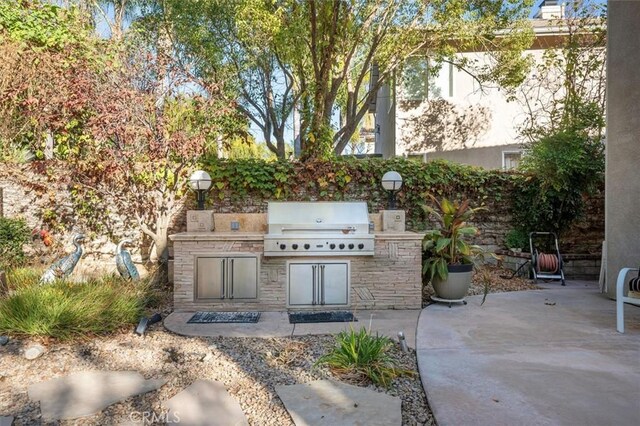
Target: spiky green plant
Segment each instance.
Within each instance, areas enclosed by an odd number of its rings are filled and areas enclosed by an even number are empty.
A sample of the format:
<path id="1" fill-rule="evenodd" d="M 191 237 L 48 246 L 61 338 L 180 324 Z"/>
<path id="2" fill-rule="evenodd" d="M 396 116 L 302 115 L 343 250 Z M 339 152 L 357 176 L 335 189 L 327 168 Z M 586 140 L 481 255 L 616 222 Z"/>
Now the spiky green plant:
<path id="1" fill-rule="evenodd" d="M 133 283 L 111 275 L 79 283 L 60 281 L 44 285 L 39 283 L 39 274 L 30 274 L 25 270 L 9 272 L 8 279 L 8 286 L 11 290 L 7 296 L 0 299 L 0 334 L 7 334 L 19 336 L 30 336 L 51 337 L 63 340 L 82 338 L 109 333 L 133 324 L 139 320 L 149 300 L 150 286 L 147 281 Z"/>
<path id="2" fill-rule="evenodd" d="M 394 344 L 389 338 L 384 336 L 373 335 L 363 326 L 360 331 L 356 331 L 352 328 L 348 331 L 340 332 L 336 338 L 336 346 L 328 353 L 318 359 L 315 365 L 328 365 L 331 370 L 338 375 L 352 378 L 361 381 L 366 378 L 376 384 L 388 387 L 393 379 L 401 375 L 412 374 L 412 372 L 399 367 L 396 360 L 389 354 L 389 350 Z"/>

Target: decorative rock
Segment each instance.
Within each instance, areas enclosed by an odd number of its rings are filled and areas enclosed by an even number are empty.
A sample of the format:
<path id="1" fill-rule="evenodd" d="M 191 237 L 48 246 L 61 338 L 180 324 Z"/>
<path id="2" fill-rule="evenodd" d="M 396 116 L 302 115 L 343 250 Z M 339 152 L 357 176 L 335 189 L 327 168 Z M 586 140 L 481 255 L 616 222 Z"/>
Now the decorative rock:
<path id="1" fill-rule="evenodd" d="M 169 410 L 168 419 L 178 419 L 181 426 L 249 425 L 247 420 L 238 402 L 230 396 L 222 383 L 208 380 L 198 380 L 163 404 Z"/>
<path id="2" fill-rule="evenodd" d="M 29 360 L 33 360 L 41 356 L 46 350 L 43 346 L 39 345 L 35 345 L 26 349 L 24 354 L 25 358 Z"/>
<path id="3" fill-rule="evenodd" d="M 157 389 L 166 383 L 166 379 L 157 379 L 145 380 L 143 376 L 136 372 L 129 371 L 115 372 L 89 371 L 74 373 L 68 376 L 55 379 L 29 386 L 28 391 L 29 398 L 33 401 L 39 401 L 43 418 L 47 420 L 53 420 L 72 419 L 95 414 L 112 404 L 125 399 Z"/>
<path id="4" fill-rule="evenodd" d="M 367 389 L 327 380 L 320 380 L 304 384 L 276 386 L 276 391 L 297 426 L 362 424 L 360 425 L 402 425 L 401 399 Z"/>
<path id="5" fill-rule="evenodd" d="M 0 426 L 11 426 L 13 423 L 14 417 L 12 416 L 0 416 Z"/>
<path id="6" fill-rule="evenodd" d="M 9 341 L 9 338 L 10 337 L 2 335 L 4 336 L 0 336 L 0 346 L 2 346 L 6 345 Z"/>

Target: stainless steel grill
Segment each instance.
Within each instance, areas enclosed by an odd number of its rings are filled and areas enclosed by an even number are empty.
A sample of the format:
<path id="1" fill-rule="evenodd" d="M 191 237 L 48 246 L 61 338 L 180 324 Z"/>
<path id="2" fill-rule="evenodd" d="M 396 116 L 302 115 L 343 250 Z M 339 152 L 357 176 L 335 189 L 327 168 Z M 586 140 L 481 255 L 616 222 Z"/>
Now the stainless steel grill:
<path id="1" fill-rule="evenodd" d="M 269 202 L 268 207 L 268 232 L 264 239 L 264 256 L 353 256 L 357 255 L 370 256 L 374 254 L 374 235 L 369 233 L 369 220 L 366 202 Z"/>

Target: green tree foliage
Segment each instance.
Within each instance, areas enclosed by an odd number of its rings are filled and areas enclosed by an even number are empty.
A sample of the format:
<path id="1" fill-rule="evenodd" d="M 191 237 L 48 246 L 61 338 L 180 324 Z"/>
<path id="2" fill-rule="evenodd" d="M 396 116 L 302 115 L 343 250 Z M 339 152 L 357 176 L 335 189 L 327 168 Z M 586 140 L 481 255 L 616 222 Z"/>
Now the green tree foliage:
<path id="1" fill-rule="evenodd" d="M 589 1 L 579 3 L 577 8 L 567 7 L 567 18 L 558 23 L 553 21 L 550 25 L 559 24 L 561 29 L 560 44 L 558 48 L 544 50 L 542 61 L 538 63 L 533 73 L 514 91 L 514 97 L 525 109 L 527 115 L 520 132 L 528 142 L 534 142 L 542 137 L 565 131 L 585 131 L 595 138 L 603 138 L 605 123 L 606 57 L 606 5 Z"/>
<path id="2" fill-rule="evenodd" d="M 294 90 L 295 81 L 290 65 L 292 56 L 300 53 L 292 42 L 290 30 L 283 25 L 285 11 L 278 2 L 254 0 L 220 1 L 169 0 L 162 3 L 159 20 L 164 23 L 173 35 L 173 39 L 184 52 L 185 68 L 204 82 L 224 82 L 226 88 L 233 89 L 229 95 L 238 100 L 237 108 L 261 131 L 268 149 L 282 159 L 286 154 L 285 130 L 287 122 L 299 97 L 299 91 Z"/>
<path id="3" fill-rule="evenodd" d="M 521 82 L 528 62 L 519 54 L 530 41 L 523 23 L 531 3 L 527 0 L 495 1 L 434 0 L 425 2 L 414 0 L 367 0 L 355 2 L 305 0 L 240 0 L 233 2 L 214 0 L 168 0 L 163 13 L 177 41 L 190 55 L 189 59 L 196 72 L 215 78 L 232 76 L 240 100 L 240 108 L 263 132 L 270 148 L 282 159 L 284 150 L 281 142 L 283 125 L 296 103 L 301 112 L 301 143 L 305 158 L 324 158 L 341 153 L 357 132 L 360 124 L 379 88 L 390 81 L 407 58 L 413 55 L 427 55 L 439 61 L 447 59 L 477 74 L 480 81 L 496 81 L 507 86 Z M 471 47 L 486 50 L 496 59 L 488 68 L 468 60 L 454 59 L 454 53 Z M 369 72 L 373 64 L 379 65 L 380 74 L 377 82 L 370 81 Z M 278 142 L 277 146 L 270 145 L 270 132 Z M 337 112 L 341 116 L 337 127 L 333 118 Z"/>
<path id="4" fill-rule="evenodd" d="M 89 34 L 89 29 L 81 18 L 81 12 L 76 8 L 64 8 L 39 1 L 15 0 L 5 0 L 0 5 L 0 41 L 9 41 L 22 42 L 34 48 L 60 50 L 70 45 L 86 44 Z"/>

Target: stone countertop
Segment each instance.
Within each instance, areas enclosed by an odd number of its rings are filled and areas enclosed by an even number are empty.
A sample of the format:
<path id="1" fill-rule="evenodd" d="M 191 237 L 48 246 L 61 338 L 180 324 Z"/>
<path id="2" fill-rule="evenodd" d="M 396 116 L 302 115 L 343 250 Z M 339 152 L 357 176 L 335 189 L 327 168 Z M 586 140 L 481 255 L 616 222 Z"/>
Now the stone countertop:
<path id="1" fill-rule="evenodd" d="M 174 234 L 169 236 L 170 241 L 218 241 L 222 240 L 227 241 L 227 240 L 254 241 L 262 241 L 265 233 L 257 232 L 184 232 L 182 233 Z"/>
<path id="2" fill-rule="evenodd" d="M 225 241 L 229 240 L 244 241 L 263 241 L 265 234 L 260 232 L 184 232 L 168 236 L 171 241 Z M 412 240 L 417 239 L 421 240 L 425 234 L 408 231 L 404 232 L 382 232 L 378 231 L 374 233 L 375 239 L 390 240 Z"/>

